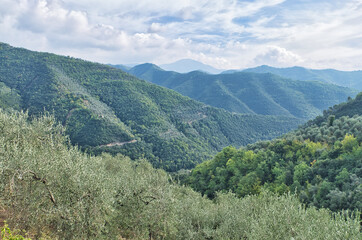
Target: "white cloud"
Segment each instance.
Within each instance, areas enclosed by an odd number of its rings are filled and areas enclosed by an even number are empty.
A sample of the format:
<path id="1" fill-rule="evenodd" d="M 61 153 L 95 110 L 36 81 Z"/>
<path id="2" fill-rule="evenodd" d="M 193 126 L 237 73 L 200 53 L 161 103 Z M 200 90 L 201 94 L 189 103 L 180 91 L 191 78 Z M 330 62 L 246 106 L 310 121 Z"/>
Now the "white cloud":
<path id="1" fill-rule="evenodd" d="M 17 19 L 17 28 L 34 32 L 41 33 L 53 32 L 58 33 L 75 33 L 79 32 L 86 31 L 88 26 L 88 20 L 85 12 L 69 10 L 62 8 L 57 2 L 53 2 L 44 0 L 37 1 L 29 1 L 25 3 L 23 7 L 25 9 L 19 15 Z"/>
<path id="2" fill-rule="evenodd" d="M 148 32 L 153 33 L 162 32 L 166 30 L 166 27 L 158 23 L 152 23 L 148 29 Z"/>
<path id="3" fill-rule="evenodd" d="M 361 31 L 360 26 L 362 19 L 362 0 L 341 1 L 343 0 L 317 1 L 253 0 L 255 1 L 225 0 L 216 1 L 204 0 L 195 1 L 187 0 L 180 0 L 176 3 L 168 0 L 140 0 L 136 2 L 128 0 L 10 0 L 0 0 L 0 40 L 14 45 L 42 51 L 47 51 L 84 58 L 94 61 L 115 63 L 152 62 L 159 64 L 171 62 L 183 58 L 192 58 L 219 68 L 242 68 L 260 64 L 268 64 L 276 66 L 287 66 L 298 65 L 321 68 L 334 67 L 342 69 L 362 69 Z M 241 19 L 236 24 L 234 19 Z"/>
<path id="4" fill-rule="evenodd" d="M 301 57 L 294 53 L 283 48 L 276 46 L 267 46 L 263 51 L 263 52 L 257 55 L 254 59 L 254 64 L 257 65 L 264 65 L 262 64 L 278 67 L 286 67 L 295 66 L 299 65 L 303 63 L 303 59 Z"/>

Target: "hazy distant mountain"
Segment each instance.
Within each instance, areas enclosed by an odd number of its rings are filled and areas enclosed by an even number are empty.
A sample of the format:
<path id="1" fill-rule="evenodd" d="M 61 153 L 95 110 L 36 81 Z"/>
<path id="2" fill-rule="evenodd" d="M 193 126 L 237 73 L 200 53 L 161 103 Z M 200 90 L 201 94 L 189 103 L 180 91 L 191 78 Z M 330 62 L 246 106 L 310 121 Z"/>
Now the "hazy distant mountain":
<path id="1" fill-rule="evenodd" d="M 297 80 L 301 80 L 305 81 L 310 80 L 320 81 L 334 84 L 355 89 L 362 90 L 362 71 L 340 71 L 332 69 L 317 70 L 300 67 L 278 68 L 271 67 L 264 65 L 255 68 L 251 68 L 243 70 L 244 72 L 267 73 L 271 73 L 279 75 L 283 77 L 290 78 Z M 233 71 L 227 71 L 223 73 L 229 73 Z"/>
<path id="2" fill-rule="evenodd" d="M 127 72 L 129 70 L 134 66 L 131 66 L 120 64 L 115 65 L 111 64 L 106 64 L 112 67 L 120 69 Z"/>
<path id="3" fill-rule="evenodd" d="M 309 119 L 321 114 L 324 109 L 346 100 L 349 96 L 354 97 L 357 93 L 357 91 L 331 84 L 312 81 L 300 81 L 283 78 L 277 75 L 268 73 L 264 74 L 244 72 L 237 72 L 229 74 L 224 74 L 212 75 L 198 71 L 191 72 L 184 74 L 164 70 L 153 64 L 142 64 L 136 66 L 129 70 L 130 73 L 140 78 L 165 87 L 175 90 L 184 95 L 213 106 L 225 109 L 232 112 L 271 115 L 293 116 L 298 118 Z"/>
<path id="4" fill-rule="evenodd" d="M 181 73 L 187 73 L 192 71 L 196 71 L 196 70 L 205 72 L 213 74 L 217 74 L 222 72 L 224 70 L 217 69 L 213 67 L 191 59 L 183 59 L 173 63 L 160 65 L 161 68 L 168 71 L 173 71 Z"/>
<path id="5" fill-rule="evenodd" d="M 55 115 L 56 119 L 66 127 L 66 132 L 72 142 L 94 153 L 106 151 L 114 154 L 119 153 L 129 156 L 133 159 L 146 158 L 156 166 L 172 171 L 182 168 L 191 168 L 197 163 L 210 158 L 215 152 L 228 145 L 240 146 L 263 139 L 270 139 L 297 127 L 301 121 L 295 118 L 289 117 L 233 114 L 224 110 L 208 106 L 184 96 L 176 92 L 139 79 L 118 69 L 105 65 L 53 54 L 30 51 L 25 49 L 12 47 L 6 44 L 0 43 L 0 107 L 27 110 L 29 114 L 39 116 L 46 110 Z"/>

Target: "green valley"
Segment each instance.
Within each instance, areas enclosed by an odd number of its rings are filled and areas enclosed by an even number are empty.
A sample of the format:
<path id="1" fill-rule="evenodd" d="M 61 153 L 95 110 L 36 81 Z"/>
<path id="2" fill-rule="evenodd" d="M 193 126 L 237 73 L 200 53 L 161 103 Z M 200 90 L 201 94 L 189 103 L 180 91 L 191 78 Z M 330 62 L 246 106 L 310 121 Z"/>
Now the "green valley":
<path id="1" fill-rule="evenodd" d="M 77 0 L 0 0 L 0 240 L 362 240 L 362 33 L 362 0 L 343 1 L 339 0 L 275 0 L 169 1 L 157 0 L 123 1 Z"/>
<path id="2" fill-rule="evenodd" d="M 38 116 L 47 111 L 53 114 L 59 122 L 66 126 L 66 132 L 73 143 L 92 153 L 109 152 L 113 154 L 122 153 L 134 159 L 145 157 L 156 167 L 160 167 L 170 171 L 174 171 L 184 168 L 188 169 L 209 158 L 224 147 L 230 145 L 239 146 L 265 139 L 270 139 L 297 127 L 302 121 L 292 117 L 285 117 L 233 114 L 226 111 L 208 106 L 181 95 L 175 92 L 138 79 L 120 70 L 104 65 L 73 58 L 60 56 L 53 54 L 36 52 L 10 46 L 6 44 L 0 44 L 0 104 L 4 107 L 11 107 L 28 111 L 31 116 Z"/>

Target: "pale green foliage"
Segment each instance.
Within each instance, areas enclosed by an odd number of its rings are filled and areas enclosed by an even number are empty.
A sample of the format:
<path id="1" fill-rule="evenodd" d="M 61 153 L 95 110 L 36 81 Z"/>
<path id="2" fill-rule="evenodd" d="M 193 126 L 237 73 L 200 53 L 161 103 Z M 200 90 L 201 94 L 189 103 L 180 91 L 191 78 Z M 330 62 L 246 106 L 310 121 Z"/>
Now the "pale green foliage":
<path id="1" fill-rule="evenodd" d="M 129 239 L 289 239 L 360 239 L 359 218 L 343 217 L 336 214 L 332 220 L 330 211 L 321 211 L 311 208 L 305 209 L 294 196 L 286 195 L 280 196 L 267 192 L 262 192 L 260 196 L 249 196 L 240 200 L 230 193 L 217 195 L 213 202 L 190 189 L 174 184 L 165 171 L 155 169 L 145 160 L 133 162 L 126 157 L 105 155 L 92 157 L 80 152 L 77 148 L 70 145 L 68 139 L 62 135 L 63 128 L 55 123 L 53 116 L 46 116 L 30 121 L 27 114 L 20 113 L 6 114 L 0 110 L 0 205 L 6 209 L 9 225 L 30 232 L 39 238 L 45 235 L 50 239 L 117 239 L 121 237 Z"/>
<path id="2" fill-rule="evenodd" d="M 10 208 L 9 223 L 16 223 L 27 229 L 34 227 L 40 228 L 44 226 L 51 225 L 60 235 L 66 237 L 89 236 L 98 235 L 105 223 L 104 219 L 111 207 L 112 190 L 111 180 L 104 167 L 105 162 L 100 158 L 89 157 L 79 152 L 77 148 L 67 146 L 67 139 L 60 134 L 64 130 L 59 126 L 55 124 L 54 118 L 46 116 L 28 123 L 26 114 L 15 114 L 8 116 L 1 113 L 0 120 L 0 128 L 3 133 L 0 139 L 0 161 L 2 165 L 1 183 L 2 201 Z"/>
<path id="3" fill-rule="evenodd" d="M 219 196 L 216 200 L 219 206 L 219 216 L 222 223 L 218 232 L 219 238 L 224 239 L 315 239 L 358 239 L 358 220 L 354 221 L 354 226 L 350 225 L 344 220 L 342 215 L 338 214 L 333 215 L 334 221 L 331 220 L 329 211 L 325 210 L 317 210 L 313 208 L 306 209 L 299 203 L 298 199 L 291 195 L 278 196 L 267 192 L 262 192 L 259 197 L 253 196 L 249 196 L 242 199 L 236 199 L 233 194 L 224 194 Z M 354 236 L 353 232 L 357 233 Z M 337 227 L 339 230 L 335 231 Z"/>
<path id="4" fill-rule="evenodd" d="M 359 146 L 359 144 L 356 138 L 352 135 L 347 134 L 343 140 L 341 141 L 342 147 L 342 149 L 346 152 L 351 151 L 355 149 Z"/>
<path id="5" fill-rule="evenodd" d="M 31 240 L 30 238 L 26 238 L 19 234 L 16 233 L 18 232 L 17 230 L 13 230 L 13 231 L 9 228 L 8 224 L 4 223 L 6 224 L 1 228 L 0 235 L 2 240 Z"/>

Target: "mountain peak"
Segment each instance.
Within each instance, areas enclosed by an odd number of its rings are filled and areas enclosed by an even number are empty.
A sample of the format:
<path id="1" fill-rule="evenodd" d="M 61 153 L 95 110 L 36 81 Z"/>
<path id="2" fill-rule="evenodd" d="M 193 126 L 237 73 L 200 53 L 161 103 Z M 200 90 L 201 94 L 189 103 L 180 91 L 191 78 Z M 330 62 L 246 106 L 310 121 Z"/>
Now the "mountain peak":
<path id="1" fill-rule="evenodd" d="M 157 71 L 157 72 L 161 71 L 163 72 L 164 70 L 158 66 L 154 64 L 150 63 L 145 63 L 143 64 L 137 65 L 127 71 L 128 72 L 131 74 L 136 75 L 141 75 L 146 73 L 149 72 Z"/>
<path id="2" fill-rule="evenodd" d="M 144 70 L 153 69 L 151 68 L 156 69 L 161 71 L 165 71 L 162 68 L 152 63 L 142 63 L 144 64 L 140 64 L 133 67 L 135 69 L 146 69 Z"/>
<path id="3" fill-rule="evenodd" d="M 214 68 L 214 67 L 205 64 L 192 59 L 181 59 L 177 61 L 169 64 L 165 64 L 161 65 L 161 69 L 162 68 L 169 71 L 175 71 L 181 73 L 187 73 L 193 71 L 201 71 L 213 74 L 217 74 L 222 72 L 222 70 Z"/>

